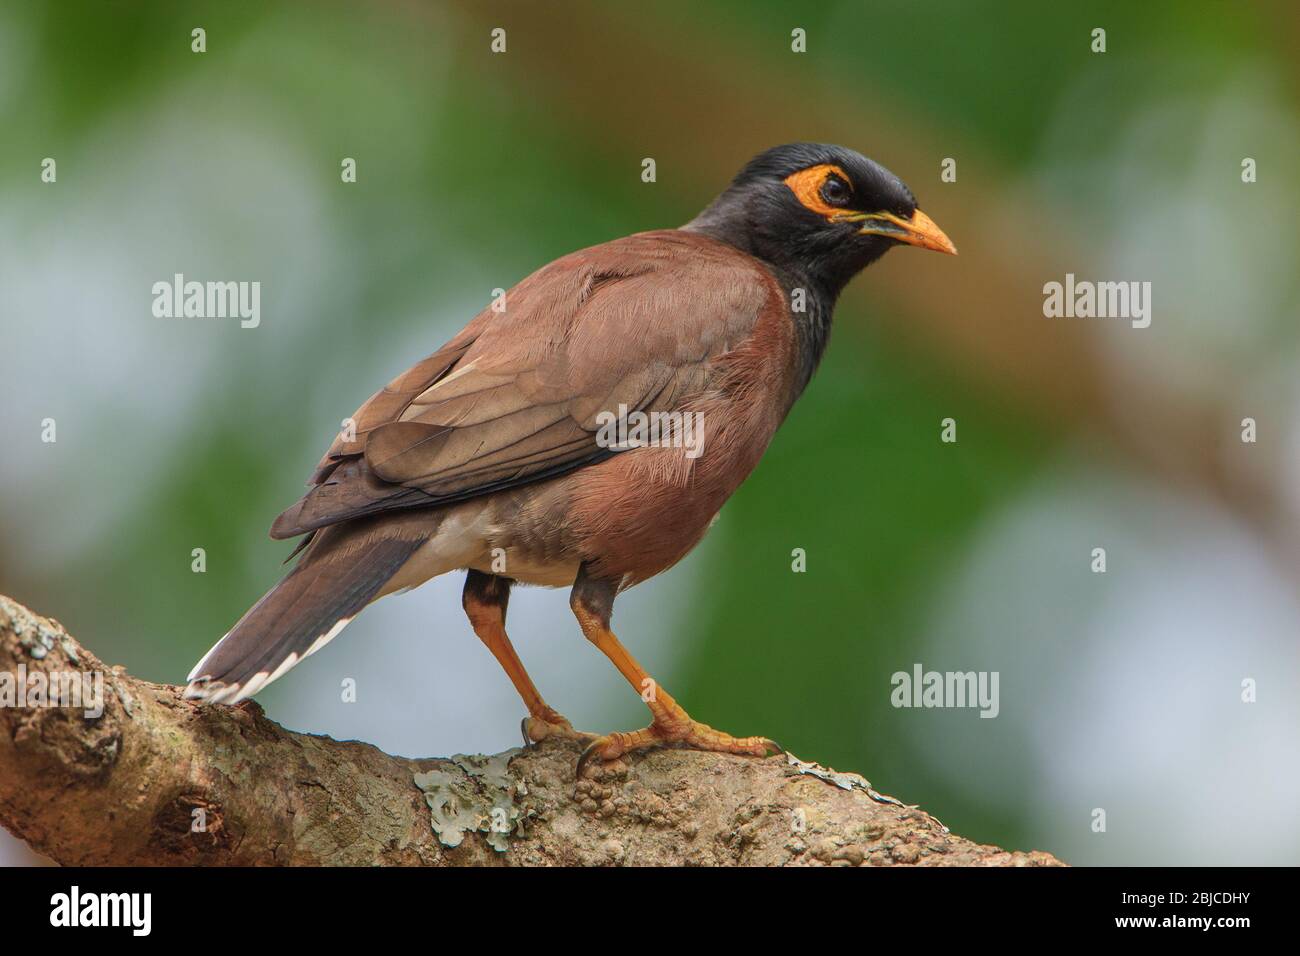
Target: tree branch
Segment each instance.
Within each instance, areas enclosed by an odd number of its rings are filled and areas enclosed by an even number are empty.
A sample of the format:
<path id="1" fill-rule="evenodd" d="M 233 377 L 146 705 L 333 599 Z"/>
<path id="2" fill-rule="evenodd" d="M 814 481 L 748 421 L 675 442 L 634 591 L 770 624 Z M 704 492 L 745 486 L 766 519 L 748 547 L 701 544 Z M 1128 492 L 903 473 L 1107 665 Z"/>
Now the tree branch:
<path id="1" fill-rule="evenodd" d="M 1014 853 L 955 837 L 930 815 L 876 793 L 865 780 L 781 756 L 763 760 L 678 750 L 659 750 L 598 770 L 593 778 L 574 781 L 577 745 L 562 741 L 491 756 L 414 760 L 387 755 L 370 745 L 290 732 L 264 717 L 260 706 L 204 707 L 182 699 L 179 687 L 147 683 L 105 666 L 68 636 L 63 627 L 0 595 L 0 824 L 61 864 L 510 865 L 702 864 L 707 865 L 1060 865 L 1046 852 Z"/>

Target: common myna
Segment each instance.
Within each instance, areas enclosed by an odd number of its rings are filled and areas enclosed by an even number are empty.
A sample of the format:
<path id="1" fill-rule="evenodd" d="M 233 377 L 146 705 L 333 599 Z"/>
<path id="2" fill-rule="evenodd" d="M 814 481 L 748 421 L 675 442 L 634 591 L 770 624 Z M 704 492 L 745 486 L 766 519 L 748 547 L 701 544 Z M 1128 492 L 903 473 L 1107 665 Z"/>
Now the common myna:
<path id="1" fill-rule="evenodd" d="M 777 747 L 764 737 L 736 738 L 694 721 L 666 691 L 657 687 L 609 629 L 615 595 L 670 568 L 697 545 L 723 505 L 758 463 L 774 433 L 808 383 L 826 346 L 837 295 L 857 273 L 899 243 L 955 254 L 956 249 L 895 175 L 849 148 L 798 142 L 771 149 L 754 158 L 705 210 L 681 228 L 640 233 L 572 253 L 539 269 L 490 305 L 444 346 L 389 383 L 362 405 L 319 462 L 304 496 L 274 521 L 272 538 L 304 537 L 296 565 L 210 650 L 189 675 L 188 697 L 231 704 L 252 696 L 327 643 L 369 602 L 459 568 L 467 571 L 462 604 L 476 633 L 502 665 L 526 705 L 525 734 L 533 741 L 557 734 L 589 741 L 579 765 L 663 743 L 759 756 Z M 570 605 L 583 632 L 647 701 L 654 720 L 642 730 L 596 737 L 577 733 L 536 689 L 507 637 L 504 616 L 514 582 L 571 588 Z"/>

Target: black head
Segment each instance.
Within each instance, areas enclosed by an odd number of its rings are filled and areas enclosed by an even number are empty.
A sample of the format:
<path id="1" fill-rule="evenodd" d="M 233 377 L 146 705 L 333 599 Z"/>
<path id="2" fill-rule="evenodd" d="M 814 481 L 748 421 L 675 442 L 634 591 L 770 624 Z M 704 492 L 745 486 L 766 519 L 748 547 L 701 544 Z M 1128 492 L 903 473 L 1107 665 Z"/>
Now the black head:
<path id="1" fill-rule="evenodd" d="M 797 143 L 770 148 L 750 161 L 721 195 L 685 228 L 712 235 L 784 270 L 797 279 L 809 282 L 833 298 L 852 277 L 896 244 L 908 244 L 954 254 L 957 250 L 943 233 L 918 207 L 914 196 L 895 174 L 853 150 L 829 144 Z"/>

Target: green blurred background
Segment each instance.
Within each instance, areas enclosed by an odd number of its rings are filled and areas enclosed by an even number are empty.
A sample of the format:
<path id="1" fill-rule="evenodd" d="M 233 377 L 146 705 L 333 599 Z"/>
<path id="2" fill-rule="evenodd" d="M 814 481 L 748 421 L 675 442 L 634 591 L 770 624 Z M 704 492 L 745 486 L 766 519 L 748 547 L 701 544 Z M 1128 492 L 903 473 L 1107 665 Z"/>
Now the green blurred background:
<path id="1" fill-rule="evenodd" d="M 855 771 L 977 841 L 1049 850 L 1074 863 L 1295 863 L 1300 856 L 1300 605 L 1300 397 L 1297 6 L 1291 3 L 725 3 L 6 3 L 0 6 L 0 430 L 0 590 L 59 620 L 101 657 L 147 679 L 173 683 L 278 576 L 288 546 L 265 537 L 346 415 L 380 385 L 451 337 L 491 296 L 561 254 L 629 233 L 688 221 L 757 150 L 801 138 L 851 145 L 897 172 L 961 250 L 957 260 L 896 250 L 849 288 L 821 372 L 703 546 L 677 568 L 620 599 L 614 625 L 631 649 L 697 718 L 739 734 L 767 733 L 804 758 Z M 515 744 L 521 705 L 463 619 L 451 577 L 370 608 L 334 643 L 259 696 L 270 716 L 296 729 L 362 739 L 410 756 L 499 749 Z M 511 634 L 548 700 L 587 730 L 631 729 L 645 722 L 642 704 L 575 628 L 563 593 L 527 590 L 512 601 Z M 260 280 L 262 324 L 153 318 L 151 285 L 179 271 L 193 280 Z M 1042 285 L 1065 277 L 1153 282 L 1153 324 L 1042 317 Z M 1000 672 L 1001 714 L 891 708 L 891 674 L 925 668 Z M 3 833 L 0 860 L 31 859 Z M 1259 442 L 1239 441 L 1244 416 L 1258 420 Z M 1091 573 L 1092 548 L 1107 548 L 1108 572 Z M 356 158 L 358 182 L 340 182 L 342 158 Z M 339 701 L 344 677 L 358 681 L 357 703 Z M 1241 182 L 1242 158 L 1257 160 L 1258 182 Z M 945 417 L 957 420 L 958 442 L 939 442 Z M 206 29 L 207 53 L 191 53 L 192 28 Z M 43 158 L 57 160 L 57 183 L 40 182 Z M 57 443 L 39 441 L 44 418 L 57 420 Z M 506 29 L 506 53 L 488 49 L 494 27 Z M 807 53 L 791 52 L 792 29 L 807 31 Z M 1094 27 L 1107 30 L 1107 52 L 1090 51 Z M 806 549 L 807 572 L 791 572 L 792 549 Z M 940 181 L 943 159 L 957 160 L 957 182 Z M 206 549 L 207 573 L 190 571 L 195 547 Z M 644 157 L 656 159 L 657 182 L 641 182 Z M 1258 701 L 1242 703 L 1242 680 L 1258 682 Z M 1107 832 L 1092 832 L 1093 809 L 1107 810 Z"/>

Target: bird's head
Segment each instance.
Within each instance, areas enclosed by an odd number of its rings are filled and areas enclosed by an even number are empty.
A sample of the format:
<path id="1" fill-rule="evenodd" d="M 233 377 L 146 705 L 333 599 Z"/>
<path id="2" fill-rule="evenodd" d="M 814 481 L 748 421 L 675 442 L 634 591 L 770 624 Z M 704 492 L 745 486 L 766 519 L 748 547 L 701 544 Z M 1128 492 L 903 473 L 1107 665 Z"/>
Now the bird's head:
<path id="1" fill-rule="evenodd" d="M 929 217 L 921 212 L 911 191 L 890 171 L 853 150 L 829 144 L 795 143 L 772 148 L 758 155 L 742 169 L 728 188 L 686 228 L 717 237 L 799 277 L 805 277 L 835 296 L 852 277 L 895 245 L 902 243 L 956 255 L 956 247 Z"/>

